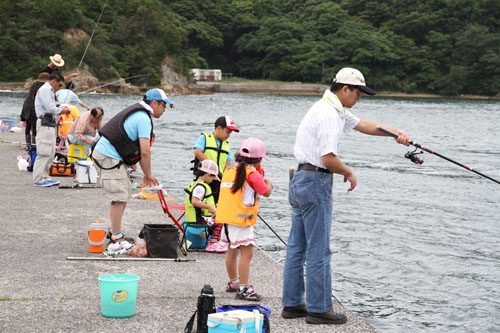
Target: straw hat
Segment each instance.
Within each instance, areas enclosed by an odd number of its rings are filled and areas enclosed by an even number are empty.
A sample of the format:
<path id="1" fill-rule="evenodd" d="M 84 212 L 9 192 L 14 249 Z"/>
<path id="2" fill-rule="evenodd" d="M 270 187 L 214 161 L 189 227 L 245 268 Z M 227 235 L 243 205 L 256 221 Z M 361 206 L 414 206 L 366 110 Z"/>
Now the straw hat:
<path id="1" fill-rule="evenodd" d="M 49 57 L 52 63 L 57 66 L 60 67 L 64 66 L 65 63 L 60 54 L 54 54 L 56 55 L 52 56 Z"/>

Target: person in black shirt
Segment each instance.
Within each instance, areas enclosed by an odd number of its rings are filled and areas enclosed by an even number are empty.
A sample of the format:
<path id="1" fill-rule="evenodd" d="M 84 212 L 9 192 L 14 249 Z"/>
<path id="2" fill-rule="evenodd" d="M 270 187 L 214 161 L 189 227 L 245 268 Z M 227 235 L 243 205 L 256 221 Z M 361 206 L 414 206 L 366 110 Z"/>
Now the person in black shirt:
<path id="1" fill-rule="evenodd" d="M 25 134 L 26 146 L 27 151 L 30 145 L 35 145 L 36 129 L 36 125 L 37 117 L 35 111 L 35 100 L 36 94 L 38 90 L 43 84 L 49 80 L 49 74 L 45 72 L 39 74 L 38 79 L 34 81 L 30 87 L 28 95 L 24 101 L 22 111 L 20 117 L 26 124 Z"/>
<path id="2" fill-rule="evenodd" d="M 42 72 L 46 72 L 50 74 L 54 73 L 55 72 L 59 72 L 59 67 L 60 67 L 64 66 L 65 62 L 62 58 L 60 54 L 56 54 L 53 56 L 49 57 L 51 61 L 43 70 Z M 72 78 L 78 76 L 78 73 L 73 73 L 69 75 L 64 77 L 64 80 L 67 81 Z"/>

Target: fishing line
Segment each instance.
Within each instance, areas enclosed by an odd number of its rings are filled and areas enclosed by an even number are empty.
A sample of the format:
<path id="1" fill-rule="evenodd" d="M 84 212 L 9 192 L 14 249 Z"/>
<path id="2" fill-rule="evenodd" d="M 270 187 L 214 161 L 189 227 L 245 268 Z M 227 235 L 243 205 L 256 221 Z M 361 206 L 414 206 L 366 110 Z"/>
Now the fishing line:
<path id="1" fill-rule="evenodd" d="M 106 1 L 103 6 L 100 14 L 97 21 L 94 29 L 88 42 L 84 52 L 77 68 L 77 69 L 76 73 L 79 74 L 80 68 L 84 59 L 91 42 L 100 20 L 102 16 L 104 10 L 108 1 L 109 0 L 106 0 Z M 70 93 L 66 94 L 65 98 L 62 104 L 65 104 L 66 100 L 69 95 L 69 94 Z M 78 77 L 75 81 L 75 85 L 74 86 L 76 87 L 78 81 Z"/>
<path id="2" fill-rule="evenodd" d="M 82 92 L 80 93 L 86 93 L 91 91 L 97 89 L 107 86 L 120 81 L 123 80 L 125 81 L 129 79 L 145 76 L 149 76 L 152 74 L 139 74 L 141 75 L 137 75 L 129 77 L 123 79 L 121 78 L 117 80 L 101 85 L 97 87 L 92 88 Z"/>
<path id="3" fill-rule="evenodd" d="M 93 37 L 98 25 L 101 18 L 104 10 L 106 6 L 108 0 L 106 0 L 105 4 L 104 4 L 100 14 L 97 21 L 94 29 L 89 40 L 83 55 L 77 68 L 77 74 L 79 71 L 85 56 L 89 47 Z"/>
<path id="4" fill-rule="evenodd" d="M 423 164 L 423 158 L 416 154 L 423 154 L 423 151 L 430 153 L 442 158 L 463 168 L 470 171 L 475 173 L 496 183 L 500 184 L 500 181 L 499 181 L 480 172 L 472 169 L 472 168 L 453 160 L 419 144 L 414 142 L 415 141 L 410 141 L 410 144 L 419 149 L 423 150 L 420 152 L 416 152 L 416 150 L 413 152 L 406 152 L 405 157 L 409 158 L 413 162 L 417 164 Z M 382 127 L 377 127 L 377 129 L 395 138 L 399 135 L 395 133 Z"/>

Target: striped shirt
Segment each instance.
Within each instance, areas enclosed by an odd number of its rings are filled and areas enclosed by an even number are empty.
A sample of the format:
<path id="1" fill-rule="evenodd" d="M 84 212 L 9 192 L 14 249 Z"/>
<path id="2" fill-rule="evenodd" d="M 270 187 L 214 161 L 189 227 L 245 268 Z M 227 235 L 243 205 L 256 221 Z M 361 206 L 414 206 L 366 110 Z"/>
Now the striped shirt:
<path id="1" fill-rule="evenodd" d="M 74 135 L 76 139 L 80 141 L 84 141 L 84 135 L 88 135 L 94 137 L 96 136 L 96 132 L 101 129 L 103 125 L 101 120 L 98 124 L 91 122 L 90 115 L 91 117 L 91 111 L 86 111 L 81 114 L 73 123 L 68 132 L 68 134 Z"/>
<path id="2" fill-rule="evenodd" d="M 309 163 L 322 168 L 326 168 L 322 162 L 321 157 L 330 153 L 337 155 L 338 149 L 338 144 L 342 133 L 349 133 L 360 121 L 360 119 L 344 108 L 337 96 L 329 90 L 326 90 L 322 99 L 316 102 L 308 111 L 301 122 L 297 131 L 294 152 L 295 157 L 298 163 Z"/>

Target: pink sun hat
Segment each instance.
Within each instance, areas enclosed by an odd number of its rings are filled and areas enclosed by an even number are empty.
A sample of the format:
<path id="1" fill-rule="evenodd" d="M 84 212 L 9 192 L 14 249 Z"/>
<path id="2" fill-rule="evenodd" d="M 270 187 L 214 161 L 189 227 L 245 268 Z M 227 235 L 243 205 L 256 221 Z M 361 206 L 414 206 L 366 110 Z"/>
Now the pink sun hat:
<path id="1" fill-rule="evenodd" d="M 266 148 L 264 142 L 263 142 L 259 139 L 252 137 L 246 139 L 241 143 L 239 152 L 241 156 L 251 158 L 264 158 L 267 160 L 269 160 L 266 154 Z"/>

